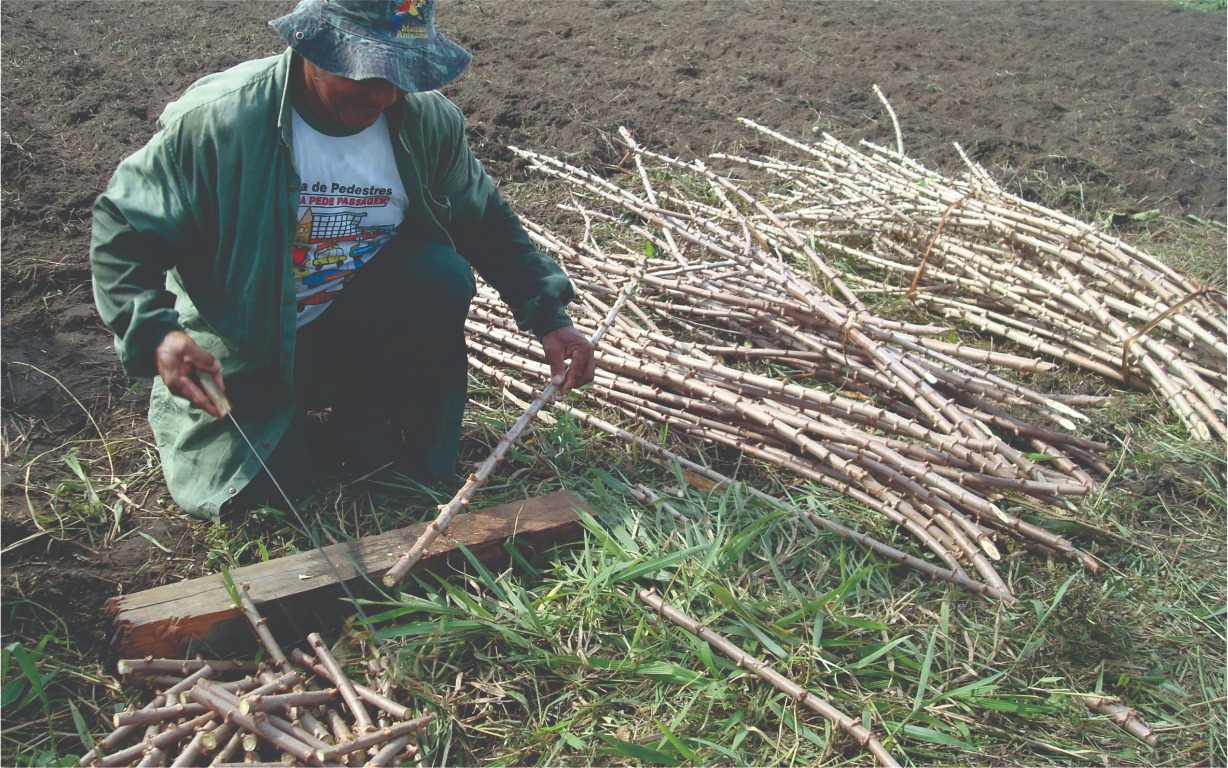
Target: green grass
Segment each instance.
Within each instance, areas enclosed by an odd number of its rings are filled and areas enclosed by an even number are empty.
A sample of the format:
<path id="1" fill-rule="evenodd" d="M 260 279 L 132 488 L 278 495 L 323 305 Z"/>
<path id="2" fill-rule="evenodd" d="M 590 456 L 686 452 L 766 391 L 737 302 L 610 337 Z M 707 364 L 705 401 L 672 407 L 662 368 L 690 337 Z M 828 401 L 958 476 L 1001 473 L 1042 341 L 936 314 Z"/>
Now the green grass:
<path id="1" fill-rule="evenodd" d="M 1124 229 L 1122 237 L 1147 252 L 1162 259 L 1171 267 L 1195 280 L 1197 284 L 1221 291 L 1228 289 L 1228 263 L 1225 259 L 1226 237 L 1224 223 L 1188 216 L 1183 219 L 1164 217 L 1146 222 L 1143 226 L 1135 224 Z"/>
<path id="2" fill-rule="evenodd" d="M 81 663 L 62 622 L 44 607 L 21 599 L 4 601 L 4 620 L 6 624 L 21 623 L 27 626 L 44 625 L 47 631 L 40 636 L 8 641 L 0 649 L 0 707 L 3 711 L 3 724 L 0 735 L 4 765 L 75 765 L 83 739 L 98 722 L 98 703 L 118 696 L 119 686 Z"/>
<path id="3" fill-rule="evenodd" d="M 1022 602 L 1000 609 L 884 562 L 783 509 L 755 500 L 740 487 L 705 490 L 682 483 L 678 474 L 637 459 L 621 446 L 560 419 L 536 425 L 480 500 L 487 505 L 567 487 L 583 496 L 594 511 L 583 543 L 536 555 L 519 553 L 507 570 L 491 571 L 474 563 L 464 575 L 420 577 L 401 594 L 368 608 L 404 665 L 401 701 L 441 715 L 423 743 L 434 764 L 542 765 L 599 764 L 866 764 L 853 740 L 672 624 L 660 622 L 634 595 L 651 585 L 674 605 L 868 726 L 903 762 L 978 765 L 988 762 L 1085 765 L 1223 764 L 1225 671 L 1224 466 L 1219 448 L 1187 444 L 1169 428 L 1126 424 L 1113 463 L 1118 468 L 1100 495 L 1087 500 L 1077 517 L 1116 536 L 1077 538 L 1106 565 L 1098 575 L 1024 556 L 1002 567 Z M 42 616 L 47 633 L 15 639 L 4 647 L 4 765 L 52 764 L 82 753 L 81 729 L 101 735 L 106 714 L 124 702 L 117 683 L 78 657 L 57 620 Z M 430 508 L 437 501 L 421 492 L 411 505 L 360 493 L 341 501 L 328 492 L 303 505 L 320 536 L 351 537 L 404 523 L 390 508 Z M 277 512 L 241 526 L 206 531 L 217 567 L 242 564 L 308 546 Z M 1080 699 L 1091 692 L 1120 697 L 1160 732 L 1160 746 L 1149 748 L 1085 709 Z M 743 477 L 797 505 L 854 520 L 860 515 L 827 493 L 745 465 Z M 480 458 L 516 412 L 489 393 L 472 407 L 466 453 Z M 638 481 L 663 491 L 686 522 L 633 500 L 627 488 Z M 21 602 L 6 604 L 6 617 L 22 611 L 22 626 L 39 626 L 39 610 Z"/>
<path id="4" fill-rule="evenodd" d="M 1014 584 L 1025 599 L 1015 609 L 996 609 L 889 566 L 731 488 L 711 494 L 684 488 L 673 504 L 692 522 L 680 528 L 669 516 L 628 501 L 619 481 L 598 474 L 578 486 L 599 514 L 584 545 L 500 574 L 479 569 L 463 583 L 430 581 L 381 613 L 387 638 L 401 642 L 422 706 L 446 702 L 432 746 L 445 762 L 508 764 L 591 764 L 633 760 L 656 764 L 832 764 L 865 760 L 849 739 L 675 627 L 659 624 L 633 596 L 638 587 L 652 584 L 671 602 L 855 717 L 864 717 L 893 752 L 917 763 L 980 764 L 987 760 L 1057 763 L 1105 758 L 1116 764 L 1152 764 L 1166 760 L 1224 762 L 1222 715 L 1204 703 L 1223 697 L 1223 620 L 1222 521 L 1185 542 L 1192 559 L 1157 560 L 1158 546 L 1100 550 L 1107 573 L 1094 577 L 1061 565 L 1021 561 L 1012 567 Z M 1162 732 L 1161 747 L 1148 749 L 1084 708 L 1080 697 L 1094 692 L 1120 696 Z M 1205 456 L 1168 454 L 1165 462 L 1204 467 Z M 1223 481 L 1203 499 L 1209 511 L 1222 501 Z M 1158 535 L 1139 519 L 1135 540 Z M 1101 499 L 1122 512 L 1122 499 Z M 1179 574 L 1188 588 L 1170 589 Z"/>
<path id="5" fill-rule="evenodd" d="M 1174 0 L 1179 5 L 1203 12 L 1221 12 L 1228 9 L 1228 0 Z"/>

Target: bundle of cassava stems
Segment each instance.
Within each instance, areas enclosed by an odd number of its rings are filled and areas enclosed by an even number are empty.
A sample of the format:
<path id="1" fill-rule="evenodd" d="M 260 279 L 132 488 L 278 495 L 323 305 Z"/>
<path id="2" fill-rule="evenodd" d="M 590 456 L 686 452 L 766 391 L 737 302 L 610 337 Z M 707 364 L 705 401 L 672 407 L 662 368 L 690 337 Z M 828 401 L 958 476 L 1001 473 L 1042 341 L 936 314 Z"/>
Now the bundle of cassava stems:
<path id="1" fill-rule="evenodd" d="M 994 564 L 1020 548 L 1046 556 L 1074 558 L 1095 571 L 1096 560 L 1037 522 L 1049 511 L 1074 511 L 1068 497 L 1093 492 L 1109 445 L 1080 434 L 1085 409 L 1103 403 L 1104 395 L 1042 392 L 1028 386 L 1028 379 L 1072 363 L 1116 381 L 1152 387 L 1177 412 L 1195 439 L 1224 437 L 1226 330 L 1222 294 L 1197 286 L 1135 248 L 1079 222 L 1006 193 L 975 163 L 959 181 L 927 170 L 898 152 L 867 145 L 858 151 L 828 136 L 815 146 L 796 142 L 748 122 L 793 152 L 795 160 L 717 156 L 727 172 L 651 152 L 624 131 L 625 157 L 615 172 L 599 175 L 544 155 L 513 148 L 532 170 L 561 181 L 568 196 L 551 228 L 526 222 L 538 245 L 564 264 L 582 296 L 577 325 L 610 324 L 598 345 L 599 374 L 584 398 L 553 406 L 669 462 L 719 482 L 729 479 L 658 441 L 662 433 L 732 449 L 837 491 L 906 530 L 929 552 L 919 557 L 900 552 L 824 514 L 801 511 L 815 523 L 958 586 L 1013 603 L 1015 597 Z M 531 338 L 518 331 L 492 292 L 482 287 L 468 326 L 474 364 L 513 395 L 530 398 L 545 372 Z M 957 327 L 884 318 L 866 296 L 906 298 L 958 321 Z M 975 329 L 1000 336 L 1005 350 L 967 342 Z M 631 279 L 637 291 L 611 322 L 610 307 Z"/>
<path id="2" fill-rule="evenodd" d="M 388 696 L 392 677 L 385 659 L 377 655 L 367 664 L 367 685 L 354 681 L 317 632 L 307 636 L 312 654 L 294 648 L 288 658 L 248 594 L 248 584 L 238 589 L 239 607 L 256 632 L 267 657 L 263 663 L 197 659 L 126 659 L 118 661 L 118 671 L 129 683 L 144 685 L 158 692 L 144 707 L 115 714 L 113 730 L 79 761 L 84 766 L 129 766 L 134 765 L 209 766 L 265 764 L 280 762 L 302 765 L 399 765 L 418 754 L 417 736 L 437 717 L 433 714 L 417 714 Z"/>

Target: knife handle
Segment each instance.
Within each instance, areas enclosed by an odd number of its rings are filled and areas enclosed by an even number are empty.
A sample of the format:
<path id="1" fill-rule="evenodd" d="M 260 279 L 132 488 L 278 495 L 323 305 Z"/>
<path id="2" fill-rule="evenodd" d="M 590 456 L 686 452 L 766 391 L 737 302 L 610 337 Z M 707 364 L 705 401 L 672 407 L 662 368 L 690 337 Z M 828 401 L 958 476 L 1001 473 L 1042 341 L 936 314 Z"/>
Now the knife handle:
<path id="1" fill-rule="evenodd" d="M 232 411 L 231 403 L 218 386 L 212 375 L 212 373 L 197 371 L 194 376 L 198 384 L 206 393 L 224 417 Z"/>

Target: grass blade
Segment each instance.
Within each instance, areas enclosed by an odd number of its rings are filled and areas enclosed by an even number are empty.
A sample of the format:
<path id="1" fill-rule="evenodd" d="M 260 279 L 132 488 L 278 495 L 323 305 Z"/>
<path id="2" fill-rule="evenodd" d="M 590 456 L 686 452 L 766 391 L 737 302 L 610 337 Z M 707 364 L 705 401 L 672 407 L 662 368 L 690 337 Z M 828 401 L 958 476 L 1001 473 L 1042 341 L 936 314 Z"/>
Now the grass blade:
<path id="1" fill-rule="evenodd" d="M 917 690 L 912 707 L 914 713 L 920 708 L 925 696 L 929 677 L 936 650 L 936 643 L 938 632 L 938 628 L 934 628 L 927 643 L 926 653 L 922 663 Z"/>

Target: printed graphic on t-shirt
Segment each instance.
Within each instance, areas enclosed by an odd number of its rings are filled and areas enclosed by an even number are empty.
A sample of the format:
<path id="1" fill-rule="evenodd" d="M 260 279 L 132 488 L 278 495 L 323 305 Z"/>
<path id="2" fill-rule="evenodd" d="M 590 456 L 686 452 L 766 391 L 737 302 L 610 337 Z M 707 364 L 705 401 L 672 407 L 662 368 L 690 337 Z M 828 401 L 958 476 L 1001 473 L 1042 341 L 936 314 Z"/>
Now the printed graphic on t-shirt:
<path id="1" fill-rule="evenodd" d="M 340 294 L 344 285 L 365 266 L 396 234 L 396 228 L 403 222 L 408 202 L 391 147 L 386 119 L 382 114 L 373 126 L 349 136 L 329 136 L 312 128 L 295 109 L 293 131 L 294 162 L 301 181 L 296 232 L 292 250 L 292 266 L 297 302 L 297 326 L 301 327 L 319 317 Z"/>
<path id="2" fill-rule="evenodd" d="M 368 213 L 358 206 L 387 206 L 388 194 L 369 196 L 365 198 L 302 194 L 300 202 L 301 217 L 298 223 L 292 256 L 301 325 L 307 319 L 301 316 L 319 314 L 310 310 L 336 298 L 344 282 L 366 263 L 387 242 L 395 235 L 394 227 L 365 224 Z"/>

